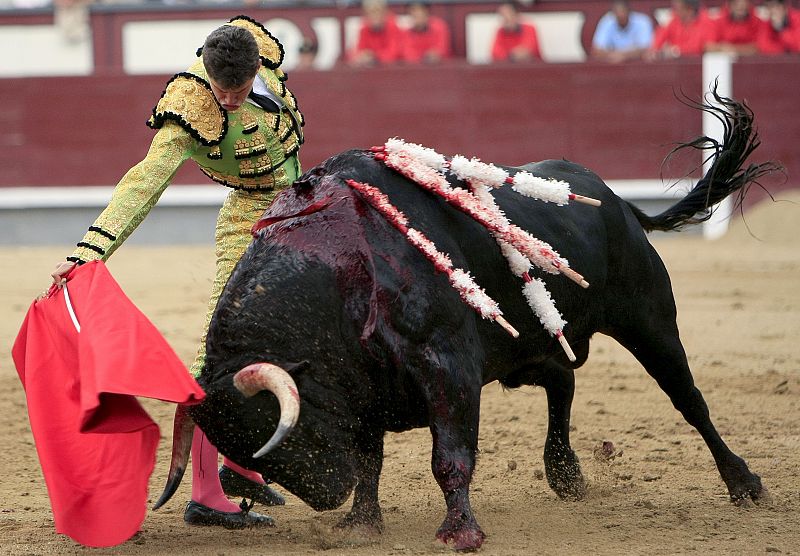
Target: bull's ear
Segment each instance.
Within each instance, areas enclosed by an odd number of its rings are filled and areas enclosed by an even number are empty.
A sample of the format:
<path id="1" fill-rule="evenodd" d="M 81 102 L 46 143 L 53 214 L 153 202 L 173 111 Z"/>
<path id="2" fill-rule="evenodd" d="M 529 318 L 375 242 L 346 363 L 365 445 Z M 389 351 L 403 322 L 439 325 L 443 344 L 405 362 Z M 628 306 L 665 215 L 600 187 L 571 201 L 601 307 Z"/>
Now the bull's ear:
<path id="1" fill-rule="evenodd" d="M 291 375 L 295 376 L 310 368 L 310 363 L 307 359 L 298 363 L 286 364 L 286 371 Z"/>

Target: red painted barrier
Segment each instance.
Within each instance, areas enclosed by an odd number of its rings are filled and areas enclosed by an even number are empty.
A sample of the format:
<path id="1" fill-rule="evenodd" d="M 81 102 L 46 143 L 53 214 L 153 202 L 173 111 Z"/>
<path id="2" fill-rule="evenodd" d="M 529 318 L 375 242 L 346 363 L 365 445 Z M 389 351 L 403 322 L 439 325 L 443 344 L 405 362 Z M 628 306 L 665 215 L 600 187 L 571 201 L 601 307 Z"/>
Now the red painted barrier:
<path id="1" fill-rule="evenodd" d="M 700 59 L 687 59 L 653 64 L 636 62 L 617 66 L 594 63 L 472 66 L 460 59 L 437 67 L 396 67 L 361 70 L 344 67 L 325 72 L 292 72 L 289 84 L 298 97 L 308 123 L 301 158 L 306 169 L 335 153 L 352 147 L 368 147 L 394 135 L 432 146 L 443 153 L 459 153 L 501 163 L 519 164 L 535 160 L 564 157 L 588 166 L 606 179 L 659 178 L 661 161 L 674 142 L 691 138 L 701 133 L 701 116 L 675 99 L 682 92 L 697 100 L 702 92 Z M 153 133 L 144 124 L 169 75 L 130 76 L 123 73 L 122 32 L 126 22 L 226 18 L 230 10 L 213 6 L 202 9 L 137 10 L 103 7 L 93 8 L 94 74 L 86 77 L 17 78 L 0 79 L 0 127 L 0 187 L 56 185 L 111 185 L 144 156 Z M 800 154 L 794 145 L 800 134 L 793 83 L 800 83 L 798 56 L 742 58 L 733 66 L 733 96 L 746 99 L 754 109 L 763 141 L 756 158 L 780 160 L 791 178 L 800 174 Z M 346 18 L 358 14 L 358 8 L 309 7 L 253 8 L 247 12 L 260 21 L 279 16 L 289 18 L 308 33 L 314 17 Z M 496 4 L 485 2 L 449 2 L 434 5 L 434 11 L 451 22 L 455 55 L 465 55 L 465 20 L 470 13 L 492 13 Z M 607 8 L 606 3 L 586 0 L 542 0 L 531 11 L 580 11 L 586 16 L 580 39 L 587 50 L 597 21 Z M 50 24 L 48 14 L 15 14 L 0 16 L 0 24 Z M 176 183 L 206 183 L 207 179 L 189 164 L 178 173 Z M 668 6 L 667 0 L 641 0 L 635 8 L 649 12 Z M 663 170 L 667 177 L 677 177 L 687 170 L 686 164 Z M 688 161 L 698 165 L 700 156 Z"/>
<path id="2" fill-rule="evenodd" d="M 306 168 L 343 149 L 372 146 L 394 135 L 433 146 L 442 152 L 472 155 L 500 163 L 519 164 L 535 160 L 564 157 L 579 162 L 608 179 L 659 177 L 661 160 L 675 141 L 688 139 L 701 133 L 701 115 L 680 103 L 675 96 L 682 91 L 696 99 L 701 88 L 700 61 L 679 61 L 660 64 L 633 63 L 621 66 L 590 63 L 582 64 L 507 66 L 471 66 L 460 63 L 434 68 L 387 68 L 364 70 L 344 68 L 330 72 L 294 72 L 289 81 L 307 118 L 306 143 L 300 154 Z M 0 79 L 2 141 L 0 186 L 73 185 L 107 185 L 115 183 L 121 175 L 144 155 L 153 132 L 144 125 L 169 76 L 123 77 L 91 77 Z M 741 60 L 734 67 L 734 92 L 753 106 L 763 141 L 757 157 L 782 160 L 791 176 L 800 174 L 800 156 L 795 147 L 800 128 L 788 82 L 800 82 L 800 65 L 792 60 Z M 196 171 L 182 170 L 176 183 L 205 183 L 205 178 Z"/>

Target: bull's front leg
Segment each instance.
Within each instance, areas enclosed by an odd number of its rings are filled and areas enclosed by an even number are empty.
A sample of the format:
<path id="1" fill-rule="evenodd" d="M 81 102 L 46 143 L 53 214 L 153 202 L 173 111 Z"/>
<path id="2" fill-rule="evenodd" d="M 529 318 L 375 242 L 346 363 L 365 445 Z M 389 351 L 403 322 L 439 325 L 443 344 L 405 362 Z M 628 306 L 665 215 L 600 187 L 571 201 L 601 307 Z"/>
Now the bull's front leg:
<path id="1" fill-rule="evenodd" d="M 475 466 L 479 421 L 480 389 L 480 374 L 476 369 L 450 368 L 442 364 L 438 357 L 428 354 L 429 361 L 435 363 L 428 376 L 428 399 L 430 415 L 430 427 L 433 442 L 432 453 L 432 472 L 444 495 L 447 507 L 447 515 L 436 534 L 436 538 L 457 550 L 474 550 L 482 545 L 485 535 L 474 517 L 469 500 L 469 488 Z"/>
<path id="2" fill-rule="evenodd" d="M 383 431 L 371 430 L 360 435 L 358 443 L 359 451 L 357 465 L 357 479 L 351 511 L 338 523 L 337 528 L 350 528 L 365 527 L 373 533 L 380 533 L 383 529 L 383 521 L 378 496 L 379 479 L 382 467 L 384 446 Z"/>

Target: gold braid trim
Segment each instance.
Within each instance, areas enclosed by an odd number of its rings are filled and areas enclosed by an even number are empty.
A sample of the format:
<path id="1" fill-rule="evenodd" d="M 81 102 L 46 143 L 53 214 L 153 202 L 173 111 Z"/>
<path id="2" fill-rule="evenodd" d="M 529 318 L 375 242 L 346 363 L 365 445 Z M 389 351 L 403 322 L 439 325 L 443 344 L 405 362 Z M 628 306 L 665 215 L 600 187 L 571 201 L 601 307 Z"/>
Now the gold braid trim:
<path id="1" fill-rule="evenodd" d="M 219 144 L 227 132 L 228 122 L 227 112 L 220 106 L 208 84 L 200 77 L 188 72 L 183 72 L 176 75 L 169 81 L 161 98 L 153 111 L 153 115 L 147 123 L 149 127 L 156 129 L 161 128 L 166 120 L 171 120 L 176 122 L 202 144 L 208 146 Z"/>
<path id="2" fill-rule="evenodd" d="M 253 35 L 258 45 L 262 63 L 269 68 L 275 70 L 280 66 L 284 58 L 284 49 L 280 42 L 262 25 L 258 22 L 244 15 L 240 15 L 231 19 L 228 24 L 246 29 Z"/>

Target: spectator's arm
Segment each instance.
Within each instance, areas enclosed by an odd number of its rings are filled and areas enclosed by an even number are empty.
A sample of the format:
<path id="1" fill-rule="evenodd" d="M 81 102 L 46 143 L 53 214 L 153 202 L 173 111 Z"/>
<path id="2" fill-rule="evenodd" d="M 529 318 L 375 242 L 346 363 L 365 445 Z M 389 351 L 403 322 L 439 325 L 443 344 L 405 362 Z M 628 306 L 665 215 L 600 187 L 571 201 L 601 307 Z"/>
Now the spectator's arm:
<path id="1" fill-rule="evenodd" d="M 443 20 L 438 20 L 435 44 L 433 50 L 440 59 L 445 59 L 450 57 L 451 53 L 451 39 L 449 27 L 447 25 Z"/>
<path id="2" fill-rule="evenodd" d="M 501 30 L 498 29 L 494 39 L 491 52 L 492 60 L 495 61 L 508 61 L 509 53 L 505 46 L 502 40 L 501 34 Z"/>

